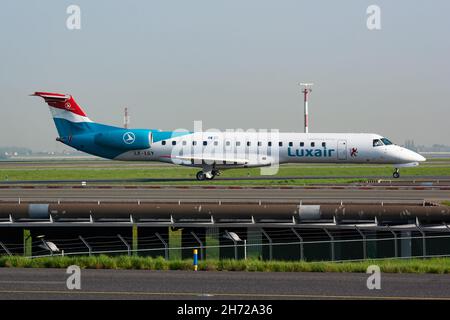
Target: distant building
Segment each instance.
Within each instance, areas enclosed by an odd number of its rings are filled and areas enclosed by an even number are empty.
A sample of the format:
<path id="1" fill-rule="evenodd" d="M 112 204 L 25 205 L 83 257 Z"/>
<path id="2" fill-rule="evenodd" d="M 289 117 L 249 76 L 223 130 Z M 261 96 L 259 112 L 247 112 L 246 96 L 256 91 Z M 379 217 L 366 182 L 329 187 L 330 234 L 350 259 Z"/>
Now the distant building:
<path id="1" fill-rule="evenodd" d="M 412 140 L 406 140 L 405 143 L 405 148 L 415 151 L 417 151 L 417 149 L 415 145 L 414 140 L 410 139 Z"/>

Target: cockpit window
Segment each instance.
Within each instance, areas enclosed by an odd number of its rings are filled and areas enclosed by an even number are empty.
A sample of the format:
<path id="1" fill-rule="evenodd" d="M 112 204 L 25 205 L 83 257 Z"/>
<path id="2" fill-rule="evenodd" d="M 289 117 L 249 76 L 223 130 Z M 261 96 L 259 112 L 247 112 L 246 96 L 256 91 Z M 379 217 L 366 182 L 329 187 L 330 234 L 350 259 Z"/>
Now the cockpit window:
<path id="1" fill-rule="evenodd" d="M 373 147 L 382 146 L 383 144 L 383 142 L 379 139 L 374 139 L 373 142 Z"/>
<path id="2" fill-rule="evenodd" d="M 384 144 L 387 145 L 392 145 L 393 143 L 389 140 L 387 138 L 383 138 L 381 139 Z"/>

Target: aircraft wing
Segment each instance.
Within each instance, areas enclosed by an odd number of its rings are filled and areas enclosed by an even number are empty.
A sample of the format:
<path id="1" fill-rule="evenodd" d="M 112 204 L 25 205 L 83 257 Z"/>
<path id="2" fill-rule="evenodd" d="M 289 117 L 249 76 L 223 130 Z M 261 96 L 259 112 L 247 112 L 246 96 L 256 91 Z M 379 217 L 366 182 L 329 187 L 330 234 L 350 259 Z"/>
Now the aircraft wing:
<path id="1" fill-rule="evenodd" d="M 249 163 L 249 159 L 235 158 L 216 157 L 212 157 L 208 156 L 206 157 L 198 156 L 176 156 L 175 158 L 182 160 L 192 161 L 196 161 L 209 163 L 230 164 L 240 164 L 244 165 Z"/>

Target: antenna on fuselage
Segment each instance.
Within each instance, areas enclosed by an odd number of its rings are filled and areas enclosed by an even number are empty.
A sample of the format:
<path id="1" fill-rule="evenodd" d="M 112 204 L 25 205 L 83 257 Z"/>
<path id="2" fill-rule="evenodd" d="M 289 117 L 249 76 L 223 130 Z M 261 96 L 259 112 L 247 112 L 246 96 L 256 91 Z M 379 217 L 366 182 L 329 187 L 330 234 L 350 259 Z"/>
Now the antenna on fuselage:
<path id="1" fill-rule="evenodd" d="M 312 91 L 311 86 L 313 86 L 313 83 L 299 83 L 299 85 L 303 87 L 303 90 L 301 91 L 304 95 L 304 132 L 307 133 L 309 132 L 309 126 L 308 119 L 309 121 L 308 110 L 308 105 L 309 95 Z"/>

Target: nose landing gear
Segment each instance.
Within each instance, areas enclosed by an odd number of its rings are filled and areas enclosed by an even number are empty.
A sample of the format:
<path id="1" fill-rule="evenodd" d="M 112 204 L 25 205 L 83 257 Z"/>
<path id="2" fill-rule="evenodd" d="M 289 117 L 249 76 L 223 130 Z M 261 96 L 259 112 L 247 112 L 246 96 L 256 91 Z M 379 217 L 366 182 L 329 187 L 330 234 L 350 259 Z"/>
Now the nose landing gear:
<path id="1" fill-rule="evenodd" d="M 400 176 L 399 169 L 397 168 L 395 168 L 395 170 L 393 174 L 394 179 L 395 178 L 399 178 Z"/>

